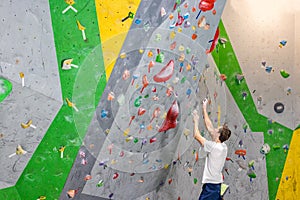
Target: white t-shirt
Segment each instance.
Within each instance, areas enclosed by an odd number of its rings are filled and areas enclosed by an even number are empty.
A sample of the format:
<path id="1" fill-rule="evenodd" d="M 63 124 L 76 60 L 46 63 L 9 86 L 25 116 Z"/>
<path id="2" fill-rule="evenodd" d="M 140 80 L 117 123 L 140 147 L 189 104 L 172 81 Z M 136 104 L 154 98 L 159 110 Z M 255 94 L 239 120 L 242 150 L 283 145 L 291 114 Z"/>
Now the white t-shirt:
<path id="1" fill-rule="evenodd" d="M 222 172 L 227 155 L 227 145 L 224 143 L 217 143 L 213 141 L 209 141 L 207 139 L 204 143 L 204 151 L 207 152 L 207 156 L 205 160 L 205 165 L 203 174 L 202 183 L 223 183 Z"/>

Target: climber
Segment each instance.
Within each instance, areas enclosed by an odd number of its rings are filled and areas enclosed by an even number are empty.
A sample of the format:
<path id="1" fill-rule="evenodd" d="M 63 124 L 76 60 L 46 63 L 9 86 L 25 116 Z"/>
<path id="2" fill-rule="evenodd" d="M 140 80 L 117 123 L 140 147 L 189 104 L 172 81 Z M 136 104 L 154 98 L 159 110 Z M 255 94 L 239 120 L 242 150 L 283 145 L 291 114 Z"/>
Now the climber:
<path id="1" fill-rule="evenodd" d="M 202 191 L 200 195 L 199 200 L 221 200 L 222 198 L 220 193 L 221 189 L 221 185 L 223 182 L 222 170 L 227 156 L 227 146 L 224 141 L 228 140 L 231 134 L 230 130 L 226 124 L 222 126 L 215 129 L 208 115 L 206 108 L 207 108 L 208 101 L 206 98 L 203 102 L 203 110 L 204 122 L 207 129 L 210 134 L 212 141 L 205 139 L 200 133 L 198 128 L 199 116 L 195 109 L 193 113 L 194 131 L 194 137 L 204 148 L 204 150 L 207 154 L 205 161 L 205 163 L 202 180 Z"/>

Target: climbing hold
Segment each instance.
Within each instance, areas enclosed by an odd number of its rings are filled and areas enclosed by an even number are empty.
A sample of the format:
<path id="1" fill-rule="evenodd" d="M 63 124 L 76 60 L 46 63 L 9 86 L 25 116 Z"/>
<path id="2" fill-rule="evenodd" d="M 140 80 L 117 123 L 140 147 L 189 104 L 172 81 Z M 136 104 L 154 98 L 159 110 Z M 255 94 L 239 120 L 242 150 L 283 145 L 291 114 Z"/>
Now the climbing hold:
<path id="1" fill-rule="evenodd" d="M 156 107 L 153 112 L 152 115 L 152 119 L 151 117 L 150 124 L 153 120 L 153 119 L 158 117 L 160 113 L 161 110 L 160 107 Z"/>
<path id="2" fill-rule="evenodd" d="M 197 35 L 196 33 L 192 34 L 192 38 L 191 36 L 192 40 L 196 40 L 198 36 Z"/>
<path id="3" fill-rule="evenodd" d="M 272 146 L 274 150 L 280 149 L 280 145 L 277 143 L 275 144 L 272 145 Z"/>
<path id="4" fill-rule="evenodd" d="M 249 175 L 250 181 L 251 183 L 254 177 L 255 179 L 256 177 L 256 176 L 255 172 L 251 169 L 249 169 L 249 171 L 247 173 L 248 177 Z"/>
<path id="5" fill-rule="evenodd" d="M 282 40 L 281 42 L 280 40 L 279 47 L 281 48 L 286 45 L 287 41 L 286 40 Z"/>
<path id="6" fill-rule="evenodd" d="M 235 152 L 236 156 L 237 154 L 239 158 L 241 155 L 242 157 L 245 161 L 246 150 L 244 149 L 238 149 L 240 150 L 236 150 Z"/>
<path id="7" fill-rule="evenodd" d="M 201 11 L 205 12 L 213 9 L 214 8 L 214 4 L 216 0 L 201 0 L 198 6 Z"/>
<path id="8" fill-rule="evenodd" d="M 180 45 L 178 48 L 179 51 L 184 51 L 184 49 L 185 49 L 183 45 Z"/>
<path id="9" fill-rule="evenodd" d="M 196 17 L 197 20 L 203 10 L 203 12 L 205 12 L 213 9 L 214 8 L 214 4 L 216 0 L 200 0 L 200 1 L 198 6 L 200 10 Z"/>
<path id="10" fill-rule="evenodd" d="M 90 175 L 86 175 L 84 179 L 84 181 L 86 181 L 92 179 L 92 176 Z"/>
<path id="11" fill-rule="evenodd" d="M 166 94 L 168 97 L 171 96 L 174 90 L 173 86 L 169 86 L 166 91 Z"/>
<path id="12" fill-rule="evenodd" d="M 244 78 L 244 75 L 240 74 L 238 74 L 236 75 L 236 79 L 238 83 L 239 85 Z"/>
<path id="13" fill-rule="evenodd" d="M 180 15 L 180 12 L 178 12 L 178 18 L 176 23 L 175 26 L 179 26 L 183 24 L 182 23 L 184 22 L 184 17 Z"/>
<path id="14" fill-rule="evenodd" d="M 104 109 L 102 109 L 101 112 L 101 118 L 106 118 L 108 115 L 108 111 L 107 111 Z"/>
<path id="15" fill-rule="evenodd" d="M 251 160 L 250 162 L 249 160 L 248 167 L 254 170 L 254 165 L 255 161 L 254 160 Z"/>
<path id="16" fill-rule="evenodd" d="M 192 92 L 192 91 L 189 87 L 186 92 L 186 94 L 188 97 L 189 98 Z"/>
<path id="17" fill-rule="evenodd" d="M 150 22 L 148 21 L 144 23 L 143 28 L 145 31 L 146 33 L 150 28 Z"/>
<path id="18" fill-rule="evenodd" d="M 223 48 L 225 48 L 225 44 L 227 43 L 227 39 L 225 38 L 219 38 L 218 42 L 221 46 L 222 45 Z"/>
<path id="19" fill-rule="evenodd" d="M 134 23 L 138 25 L 143 21 L 141 19 L 137 19 L 133 22 L 136 22 Z"/>
<path id="20" fill-rule="evenodd" d="M 78 68 L 78 66 L 74 64 L 72 64 L 73 59 L 65 59 L 62 64 L 62 69 L 65 70 L 69 70 L 73 67 L 74 68 Z"/>
<path id="21" fill-rule="evenodd" d="M 141 124 L 140 122 L 139 128 L 140 126 L 140 131 L 138 132 L 140 132 L 145 129 L 145 125 L 143 121 Z"/>
<path id="22" fill-rule="evenodd" d="M 143 86 L 140 92 L 141 94 L 145 88 L 149 85 L 149 83 L 147 79 L 147 77 L 148 76 L 144 75 L 143 74 L 142 81 Z"/>
<path id="23" fill-rule="evenodd" d="M 150 144 L 156 141 L 158 139 L 154 138 L 151 138 L 150 140 Z"/>
<path id="24" fill-rule="evenodd" d="M 189 28 L 191 25 L 192 24 L 188 21 L 185 21 L 184 24 L 184 28 Z"/>
<path id="25" fill-rule="evenodd" d="M 162 63 L 163 61 L 164 63 L 164 55 L 162 51 L 161 53 L 159 49 L 157 49 L 158 56 L 157 54 L 156 58 L 156 62 Z"/>
<path id="26" fill-rule="evenodd" d="M 153 80 L 157 82 L 165 82 L 171 78 L 173 74 L 174 70 L 174 61 L 172 60 L 170 60 L 168 64 L 164 67 L 162 68 L 160 72 L 153 77 Z"/>
<path id="27" fill-rule="evenodd" d="M 181 53 L 178 59 L 178 61 L 183 62 L 185 58 L 185 54 L 183 53 Z"/>
<path id="28" fill-rule="evenodd" d="M 191 52 L 191 48 L 187 47 L 186 48 L 186 54 L 189 54 Z"/>
<path id="29" fill-rule="evenodd" d="M 134 101 L 134 105 L 135 107 L 139 107 L 142 103 L 142 98 L 144 97 L 141 96 L 137 97 Z"/>
<path id="30" fill-rule="evenodd" d="M 207 54 L 212 52 L 215 48 L 219 37 L 219 31 L 220 33 L 219 28 L 220 27 L 218 27 L 214 36 L 210 49 L 206 51 Z"/>
<path id="31" fill-rule="evenodd" d="M 119 176 L 120 175 L 116 172 L 115 174 L 114 172 L 113 179 L 117 179 Z"/>
<path id="32" fill-rule="evenodd" d="M 138 110 L 138 114 L 139 116 L 143 115 L 146 111 L 146 109 L 140 107 Z"/>
<path id="33" fill-rule="evenodd" d="M 161 7 L 161 12 L 160 10 L 161 17 L 164 17 L 166 14 L 166 12 L 164 8 L 165 7 Z"/>
<path id="34" fill-rule="evenodd" d="M 247 129 L 248 129 L 248 124 L 246 123 L 244 123 L 243 126 L 244 133 L 246 133 Z"/>
<path id="35" fill-rule="evenodd" d="M 171 106 L 163 123 L 159 129 L 158 132 L 165 132 L 170 129 L 175 128 L 177 125 L 177 119 L 179 112 L 179 107 L 177 101 L 178 100 L 174 100 L 174 101 Z"/>
<path id="36" fill-rule="evenodd" d="M 170 39 L 174 39 L 176 35 L 176 32 L 174 31 L 173 30 L 170 34 Z"/>
<path id="37" fill-rule="evenodd" d="M 280 102 L 278 102 L 274 104 L 274 111 L 277 113 L 282 113 L 284 110 L 284 105 Z"/>
<path id="38" fill-rule="evenodd" d="M 284 153 L 286 153 L 289 148 L 288 144 L 285 144 L 285 146 L 284 144 L 282 148 L 284 149 Z"/>
<path id="39" fill-rule="evenodd" d="M 126 71 L 125 69 L 122 75 L 122 79 L 124 80 L 127 80 L 130 76 L 130 71 L 126 69 Z"/>
<path id="40" fill-rule="evenodd" d="M 282 69 L 281 71 L 280 69 L 280 73 L 283 78 L 288 78 L 290 75 L 288 72 Z"/>
<path id="41" fill-rule="evenodd" d="M 287 95 L 290 95 L 292 92 L 292 88 L 291 87 L 287 87 L 286 89 Z"/>
<path id="42" fill-rule="evenodd" d="M 205 16 L 203 16 L 198 20 L 198 24 L 197 22 L 198 26 L 198 28 L 203 28 L 206 24 L 206 20 Z"/>
<path id="43" fill-rule="evenodd" d="M 257 98 L 257 104 L 260 106 L 262 102 L 262 97 L 260 96 L 258 97 Z"/>
<path id="44" fill-rule="evenodd" d="M 133 19 L 134 17 L 134 13 L 133 12 L 129 12 L 127 16 L 121 20 L 123 22 L 129 18 Z"/>
<path id="45" fill-rule="evenodd" d="M 170 50 L 174 50 L 176 47 L 176 41 L 174 41 L 170 46 Z"/>
<path id="46" fill-rule="evenodd" d="M 263 144 L 260 150 L 260 154 L 261 153 L 265 155 L 269 153 L 270 152 L 270 148 L 269 144 L 265 143 L 266 144 Z"/>
<path id="47" fill-rule="evenodd" d="M 220 74 L 219 78 L 221 79 L 219 80 L 225 81 L 227 78 L 228 77 L 224 74 Z"/>
<path id="48" fill-rule="evenodd" d="M 242 92 L 243 101 L 244 100 L 245 100 L 248 94 L 246 92 Z"/>
<path id="49" fill-rule="evenodd" d="M 198 181 L 197 178 L 194 178 L 194 184 L 197 184 Z"/>
<path id="50" fill-rule="evenodd" d="M 138 72 L 134 74 L 133 73 L 131 85 L 133 85 L 135 81 L 135 80 L 139 78 L 140 74 Z"/>
<path id="51" fill-rule="evenodd" d="M 77 19 L 76 23 L 77 22 L 78 29 L 82 32 L 82 37 L 85 42 L 87 39 L 85 33 L 85 29 L 86 29 Z"/>
<path id="52" fill-rule="evenodd" d="M 156 42 L 161 41 L 161 36 L 162 38 L 161 34 L 157 33 L 155 36 L 155 41 L 158 41 Z"/>
<path id="53" fill-rule="evenodd" d="M 67 192 L 67 196 L 70 198 L 74 198 L 75 196 L 78 192 L 78 190 L 70 190 Z"/>
<path id="54" fill-rule="evenodd" d="M 111 91 L 108 95 L 107 100 L 110 101 L 114 100 L 115 96 L 113 92 Z"/>

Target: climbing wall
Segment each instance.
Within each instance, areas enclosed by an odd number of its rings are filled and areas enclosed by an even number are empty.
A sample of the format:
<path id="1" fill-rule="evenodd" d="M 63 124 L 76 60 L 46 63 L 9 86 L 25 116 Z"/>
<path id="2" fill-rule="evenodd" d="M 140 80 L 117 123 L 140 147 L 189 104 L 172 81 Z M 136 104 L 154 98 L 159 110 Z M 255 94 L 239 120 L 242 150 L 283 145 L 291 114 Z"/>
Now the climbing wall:
<path id="1" fill-rule="evenodd" d="M 14 186 L 32 156 L 58 111 L 62 103 L 61 94 L 61 89 L 57 65 L 51 21 L 49 10 L 49 6 L 47 1 L 32 1 L 32 4 L 21 2 L 6 1 L 0 3 L 1 32 L 0 51 L 0 103 L 0 131 L 1 135 L 0 148 L 0 189 Z M 23 151 L 25 156 L 16 155 L 16 149 L 19 145 Z"/>
<path id="2" fill-rule="evenodd" d="M 218 0 L 214 3 L 207 1 L 112 0 L 78 1 L 67 0 L 63 1 L 32 1 L 28 3 L 9 1 L 0 3 L 0 23 L 2 28 L 0 47 L 0 199 L 138 199 L 198 199 L 202 185 L 201 181 L 205 155 L 199 145 L 193 138 L 191 111 L 197 109 L 201 114 L 201 99 L 210 98 L 209 113 L 215 127 L 226 122 L 233 133 L 228 144 L 228 155 L 223 172 L 225 184 L 229 186 L 224 199 L 298 199 L 300 190 L 298 182 L 299 167 L 299 113 L 299 90 L 296 86 L 299 75 L 299 30 L 299 7 L 296 0 L 285 2 L 277 0 L 258 1 Z M 209 137 L 202 120 L 199 125 L 202 136 Z"/>
<path id="3" fill-rule="evenodd" d="M 91 124 L 84 140 L 85 147 L 83 147 L 78 155 L 78 162 L 87 162 L 87 166 L 76 168 L 80 163 L 75 164 L 69 177 L 75 177 L 80 180 L 75 183 L 70 178 L 65 188 L 78 189 L 78 193 L 83 196 L 122 199 L 137 199 L 165 185 L 167 176 L 173 168 L 174 162 L 180 162 L 181 157 L 189 148 L 194 141 L 192 134 L 192 123 L 191 112 L 195 109 L 200 109 L 200 99 L 198 94 L 202 94 L 202 98 L 207 97 L 217 100 L 217 91 L 209 91 L 206 81 L 210 77 L 220 77 L 216 71 L 211 71 L 212 75 L 206 76 L 203 72 L 210 67 L 207 61 L 207 54 L 211 49 L 217 27 L 225 2 L 216 3 L 213 10 L 199 13 L 196 2 L 172 3 L 153 1 L 151 2 L 141 2 L 140 8 L 133 19 L 133 23 L 121 50 Z M 225 101 L 218 100 L 219 104 L 215 108 L 213 116 L 218 120 L 224 120 L 224 112 L 219 111 L 225 108 Z M 87 181 L 83 181 L 86 175 L 94 177 Z M 199 87 L 200 78 L 203 85 Z M 217 118 L 217 108 L 220 113 Z M 201 181 L 195 187 L 200 187 Z M 67 196 L 62 192 L 62 198 Z M 124 192 L 134 190 L 135 192 Z"/>
<path id="4" fill-rule="evenodd" d="M 297 170 L 289 159 L 285 159 L 292 154 L 298 150 L 290 148 L 290 142 L 293 143 L 292 132 L 299 124 L 299 115 L 296 111 L 298 107 L 299 91 L 295 86 L 299 75 L 297 68 L 299 64 L 297 56 L 298 36 L 299 28 L 297 21 L 299 14 L 299 8 L 296 1 L 291 1 L 289 5 L 280 1 L 246 2 L 231 0 L 227 2 L 222 18 L 222 21 L 226 30 L 229 39 L 234 51 L 227 51 L 231 47 L 220 48 L 226 56 L 222 56 L 222 66 L 220 70 L 227 74 L 231 73 L 235 76 L 242 74 L 249 90 L 241 84 L 237 87 L 231 87 L 235 100 L 243 114 L 248 124 L 251 131 L 260 132 L 264 132 L 264 147 L 270 147 L 270 151 L 266 156 L 266 161 L 269 192 L 269 199 L 297 199 L 293 189 L 292 189 L 288 192 L 284 189 L 279 189 L 283 187 L 287 188 L 283 183 L 289 180 L 294 181 Z M 235 66 L 240 65 L 241 71 L 235 69 L 228 71 L 227 66 Z M 246 90 L 247 95 L 245 101 L 238 101 Z M 286 194 L 293 194 L 294 196 L 289 197 L 282 195 L 282 190 Z M 235 81 L 236 77 L 233 77 L 230 82 L 230 86 Z M 293 188 L 299 188 L 299 185 L 294 182 Z M 253 104 L 250 102 L 248 97 L 253 100 Z M 287 26 L 282 26 L 282 24 L 290 24 Z M 287 170 L 290 173 L 283 173 Z M 239 62 L 234 62 L 236 58 Z M 255 181 L 254 184 L 260 184 Z"/>

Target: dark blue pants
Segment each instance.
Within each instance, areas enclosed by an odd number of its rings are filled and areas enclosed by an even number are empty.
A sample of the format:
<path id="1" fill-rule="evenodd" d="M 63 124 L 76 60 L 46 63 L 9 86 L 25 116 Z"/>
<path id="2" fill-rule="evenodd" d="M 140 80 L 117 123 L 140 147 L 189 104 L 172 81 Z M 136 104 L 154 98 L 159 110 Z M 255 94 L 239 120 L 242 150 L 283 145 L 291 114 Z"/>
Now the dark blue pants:
<path id="1" fill-rule="evenodd" d="M 221 183 L 217 184 L 207 183 L 205 183 L 202 188 L 202 191 L 200 195 L 199 200 L 220 200 L 222 199 L 220 193 L 221 187 Z"/>

